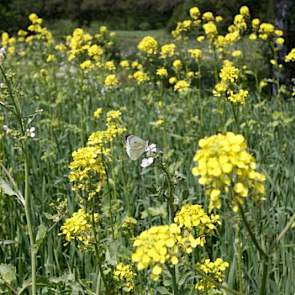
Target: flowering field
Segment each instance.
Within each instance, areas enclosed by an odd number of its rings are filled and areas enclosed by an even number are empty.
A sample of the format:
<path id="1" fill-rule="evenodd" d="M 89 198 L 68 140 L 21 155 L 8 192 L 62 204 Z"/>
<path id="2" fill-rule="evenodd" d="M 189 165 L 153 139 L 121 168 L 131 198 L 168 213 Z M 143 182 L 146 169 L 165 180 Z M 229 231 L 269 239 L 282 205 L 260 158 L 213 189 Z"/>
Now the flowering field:
<path id="1" fill-rule="evenodd" d="M 295 49 L 283 55 L 284 31 L 251 15 L 248 7 L 242 6 L 226 29 L 222 17 L 211 12 L 201 12 L 196 6 L 190 9 L 185 20 L 178 23 L 167 43 L 163 44 L 151 36 L 144 37 L 135 48 L 120 51 L 116 35 L 103 26 L 94 35 L 79 27 L 61 40 L 55 39 L 42 19 L 33 13 L 29 15 L 30 25 L 13 36 L 3 33 L 1 37 L 0 62 L 0 118 L 1 122 L 0 161 L 0 294 L 236 294 L 295 294 L 295 288 L 295 217 L 294 213 L 295 171 L 295 107 L 292 85 L 282 79 L 285 68 L 295 62 Z"/>

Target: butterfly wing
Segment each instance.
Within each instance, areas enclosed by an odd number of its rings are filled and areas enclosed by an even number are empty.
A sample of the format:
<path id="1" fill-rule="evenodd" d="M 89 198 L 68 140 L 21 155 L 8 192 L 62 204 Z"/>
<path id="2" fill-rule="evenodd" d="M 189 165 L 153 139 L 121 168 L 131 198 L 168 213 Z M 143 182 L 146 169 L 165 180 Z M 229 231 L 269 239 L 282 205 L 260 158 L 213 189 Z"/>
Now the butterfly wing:
<path id="1" fill-rule="evenodd" d="M 126 150 L 128 155 L 131 160 L 137 160 L 145 151 L 148 145 L 148 141 L 146 141 L 138 137 L 133 135 L 129 135 L 126 140 Z"/>

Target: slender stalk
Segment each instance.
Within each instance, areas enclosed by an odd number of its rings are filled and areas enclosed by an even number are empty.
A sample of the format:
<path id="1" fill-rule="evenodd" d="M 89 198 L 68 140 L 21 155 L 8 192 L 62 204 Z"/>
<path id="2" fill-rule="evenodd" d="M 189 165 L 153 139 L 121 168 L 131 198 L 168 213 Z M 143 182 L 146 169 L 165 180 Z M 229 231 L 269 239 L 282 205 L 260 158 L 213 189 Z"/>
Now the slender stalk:
<path id="1" fill-rule="evenodd" d="M 104 285 L 107 291 L 106 290 L 106 294 L 108 294 L 107 281 L 103 272 L 100 255 L 98 244 L 99 242 L 97 234 L 98 235 L 96 228 L 95 215 L 95 200 L 93 196 L 92 201 L 91 219 L 92 225 L 92 229 L 94 237 L 94 245 L 95 251 L 98 267 L 98 272 L 96 287 L 96 293 L 94 294 L 99 295 L 100 293 L 100 278 L 101 276 Z"/>
<path id="2" fill-rule="evenodd" d="M 24 204 L 25 213 L 27 225 L 30 244 L 31 260 L 31 268 L 32 290 L 32 295 L 36 295 L 36 259 L 37 251 L 34 247 L 34 239 L 32 222 L 31 201 L 29 190 L 29 159 L 28 144 L 26 138 L 21 145 L 23 154 L 24 164 L 25 191 L 24 196 L 25 201 Z M 26 135 L 25 127 L 24 127 L 22 114 L 20 105 L 18 99 L 14 96 L 12 88 L 11 81 L 7 77 L 3 68 L 0 65 L 0 69 L 3 76 L 6 84 L 8 88 L 8 92 L 14 107 L 14 114 L 19 124 L 21 130 L 22 136 Z"/>
<path id="3" fill-rule="evenodd" d="M 169 192 L 168 198 L 169 216 L 169 221 L 171 222 L 173 221 L 173 217 L 175 212 L 174 205 L 173 188 L 173 186 L 170 175 L 164 164 L 160 160 L 160 166 L 165 175 L 166 175 L 168 184 Z"/>
<path id="4" fill-rule="evenodd" d="M 175 266 L 171 267 L 172 268 L 168 267 L 168 269 L 172 277 L 172 281 L 173 295 L 177 295 L 179 294 L 178 291 L 178 286 L 176 277 L 176 273 Z"/>
<path id="5" fill-rule="evenodd" d="M 235 252 L 236 252 L 237 262 L 238 275 L 239 289 L 240 292 L 243 293 L 244 287 L 243 275 L 242 266 L 242 258 L 241 247 L 240 242 L 241 244 L 240 237 L 240 228 L 239 224 L 237 224 L 236 233 Z"/>
<path id="6" fill-rule="evenodd" d="M 239 211 L 246 228 L 249 234 L 252 241 L 256 248 L 263 258 L 263 259 L 267 261 L 268 260 L 268 256 L 264 250 L 262 249 L 257 240 L 247 220 L 243 209 L 240 203 L 238 203 Z"/>
<path id="7" fill-rule="evenodd" d="M 36 256 L 37 252 L 34 248 L 34 240 L 32 222 L 32 218 L 30 210 L 30 205 L 31 203 L 29 191 L 29 170 L 28 159 L 27 148 L 25 145 L 25 151 L 24 149 L 25 155 L 25 159 L 24 163 L 25 169 L 25 199 L 25 212 L 28 229 L 29 238 L 30 242 L 31 258 L 31 266 L 32 286 L 32 295 L 36 295 Z"/>
<path id="8" fill-rule="evenodd" d="M 240 127 L 238 115 L 236 111 L 235 106 L 234 107 L 233 103 L 230 103 L 234 117 L 235 122 L 236 126 L 237 132 L 240 132 Z"/>
<path id="9" fill-rule="evenodd" d="M 264 295 L 268 294 L 266 292 L 266 288 L 268 273 L 268 260 L 264 260 L 263 265 L 263 270 L 261 283 L 259 295 Z"/>

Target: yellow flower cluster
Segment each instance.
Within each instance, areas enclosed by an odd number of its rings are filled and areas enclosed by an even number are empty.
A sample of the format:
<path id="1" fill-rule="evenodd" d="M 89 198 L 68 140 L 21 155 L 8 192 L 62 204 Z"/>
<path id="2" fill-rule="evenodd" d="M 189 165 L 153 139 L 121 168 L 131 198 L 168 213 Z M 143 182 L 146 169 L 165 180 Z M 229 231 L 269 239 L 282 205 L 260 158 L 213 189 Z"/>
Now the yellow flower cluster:
<path id="1" fill-rule="evenodd" d="M 198 268 L 213 279 L 219 282 L 219 283 L 223 283 L 224 278 L 224 274 L 226 270 L 229 266 L 228 262 L 224 261 L 220 258 L 215 259 L 217 260 L 211 262 L 210 259 L 206 259 L 203 263 L 198 263 L 197 266 Z M 198 291 L 205 292 L 207 295 L 208 291 L 216 289 L 216 286 L 208 280 L 205 278 L 201 278 L 197 283 L 195 287 Z"/>
<path id="2" fill-rule="evenodd" d="M 285 57 L 285 62 L 294 62 L 295 60 L 295 48 L 293 48 Z"/>
<path id="3" fill-rule="evenodd" d="M 127 130 L 122 126 L 121 117 L 121 111 L 110 111 L 107 113 L 106 124 L 107 129 L 92 133 L 88 139 L 86 148 L 85 146 L 72 153 L 73 159 L 69 166 L 70 170 L 69 177 L 70 182 L 73 182 L 73 190 L 80 190 L 89 192 L 89 198 L 90 198 L 100 191 L 106 180 L 105 161 L 110 160 L 111 151 L 109 147 L 110 143 L 118 136 Z"/>
<path id="4" fill-rule="evenodd" d="M 142 269 L 152 268 L 151 277 L 154 280 L 158 280 L 163 270 L 164 264 L 176 265 L 179 261 L 179 257 L 181 254 L 182 250 L 189 253 L 196 247 L 199 245 L 203 245 L 203 241 L 199 238 L 195 239 L 191 234 L 186 237 L 182 235 L 180 226 L 174 223 L 166 225 L 155 226 L 143 232 L 138 236 L 136 238 L 133 245 L 136 249 L 132 256 L 132 261 L 136 263 L 138 270 L 144 270 Z"/>
<path id="5" fill-rule="evenodd" d="M 88 213 L 83 209 L 79 209 L 78 212 L 73 213 L 72 217 L 68 218 L 61 227 L 61 234 L 64 235 L 67 242 L 70 242 L 74 240 L 80 242 L 81 244 L 80 246 L 87 248 L 89 246 L 90 246 L 93 241 L 92 224 L 92 215 Z M 94 217 L 94 221 L 96 224 L 99 220 L 99 214 L 95 212 Z"/>
<path id="6" fill-rule="evenodd" d="M 167 44 L 164 44 L 161 48 L 161 58 L 166 59 L 164 58 L 171 57 L 175 54 L 175 50 L 176 48 L 175 44 L 171 43 Z"/>
<path id="7" fill-rule="evenodd" d="M 206 193 L 210 200 L 209 209 L 221 208 L 221 194 L 226 191 L 231 198 L 233 209 L 236 209 L 237 203 L 243 204 L 245 197 L 251 196 L 258 200 L 263 198 L 265 191 L 264 181 L 266 180 L 264 175 L 256 171 L 256 162 L 254 157 L 247 152 L 247 145 L 243 135 L 237 135 L 231 132 L 224 134 L 219 134 L 204 138 L 199 141 L 199 148 L 194 157 L 197 166 L 192 169 L 192 173 L 199 178 L 199 184 L 206 186 Z"/>
<path id="8" fill-rule="evenodd" d="M 161 77 L 167 77 L 168 76 L 168 72 L 167 69 L 162 67 L 162 68 L 157 69 L 156 74 Z"/>
<path id="9" fill-rule="evenodd" d="M 123 221 L 122 220 L 122 224 L 121 227 L 124 228 L 134 228 L 137 224 L 138 223 L 136 219 L 132 217 L 127 217 L 129 216 L 125 217 Z"/>
<path id="10" fill-rule="evenodd" d="M 111 74 L 107 76 L 104 81 L 104 85 L 109 88 L 111 88 L 117 86 L 119 83 L 119 81 L 116 75 L 115 74 Z"/>
<path id="11" fill-rule="evenodd" d="M 76 28 L 71 35 L 66 37 L 68 48 L 69 46 L 68 55 L 68 60 L 71 61 L 75 59 L 78 55 L 84 52 L 88 52 L 88 50 L 90 47 L 91 42 L 93 38 L 89 33 L 84 32 L 84 30 L 80 28 Z"/>
<path id="12" fill-rule="evenodd" d="M 8 33 L 7 32 L 3 32 L 1 36 L 1 46 L 6 47 L 7 49 L 7 53 L 12 55 L 13 53 L 14 55 L 15 49 L 16 39 L 14 37 L 10 37 Z"/>
<path id="13" fill-rule="evenodd" d="M 133 75 L 133 77 L 136 81 L 138 85 L 139 85 L 146 81 L 149 81 L 149 76 L 147 74 L 140 70 L 136 71 Z"/>
<path id="14" fill-rule="evenodd" d="M 213 95 L 219 97 L 223 96 L 227 97 L 227 99 L 234 103 L 237 103 L 244 104 L 245 100 L 246 99 L 248 95 L 248 90 L 238 89 L 237 84 L 237 83 L 239 76 L 240 70 L 235 67 L 231 61 L 227 60 L 224 60 L 222 68 L 219 74 L 220 80 L 215 86 L 214 90 L 213 91 Z"/>
<path id="15" fill-rule="evenodd" d="M 154 38 L 150 36 L 146 36 L 139 42 L 138 47 L 139 50 L 148 54 L 155 54 L 157 50 L 158 43 Z"/>
<path id="16" fill-rule="evenodd" d="M 29 15 L 29 19 L 31 22 L 27 29 L 29 33 L 31 34 L 27 36 L 25 40 L 27 43 L 31 43 L 35 40 L 42 40 L 50 44 L 51 42 L 52 44 L 53 40 L 52 34 L 47 28 L 42 26 L 43 22 L 43 20 L 36 15 L 38 14 L 32 13 Z"/>
<path id="17" fill-rule="evenodd" d="M 218 215 L 213 214 L 208 216 L 202 206 L 197 204 L 193 205 L 192 204 L 188 204 L 183 206 L 179 212 L 175 215 L 174 222 L 181 227 L 191 230 L 197 228 L 199 236 L 206 233 L 210 233 L 216 230 L 216 225 L 220 225 L 221 223 Z"/>
<path id="18" fill-rule="evenodd" d="M 188 49 L 188 53 L 190 54 L 193 59 L 198 60 L 202 57 L 202 50 L 200 49 Z"/>
<path id="19" fill-rule="evenodd" d="M 174 90 L 178 92 L 186 92 L 189 88 L 190 85 L 188 84 L 190 83 L 184 80 L 180 80 L 176 82 L 174 86 Z"/>
<path id="20" fill-rule="evenodd" d="M 120 283 L 120 289 L 121 289 L 126 292 L 130 292 L 134 289 L 135 285 L 134 281 L 136 276 L 136 273 L 133 271 L 131 266 L 122 263 L 118 263 L 120 264 L 117 264 L 115 269 L 113 273 L 114 279 Z"/>

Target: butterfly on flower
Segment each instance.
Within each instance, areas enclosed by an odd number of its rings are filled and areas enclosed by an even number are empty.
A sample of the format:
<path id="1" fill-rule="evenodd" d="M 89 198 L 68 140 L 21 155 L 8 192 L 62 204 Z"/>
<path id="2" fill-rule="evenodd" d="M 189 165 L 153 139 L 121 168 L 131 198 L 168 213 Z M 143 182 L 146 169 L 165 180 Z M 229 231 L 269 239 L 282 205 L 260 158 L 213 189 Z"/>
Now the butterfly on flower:
<path id="1" fill-rule="evenodd" d="M 140 138 L 140 137 L 133 135 L 126 135 L 125 139 L 126 145 L 126 151 L 130 159 L 135 161 L 136 160 L 140 158 L 145 152 L 148 158 L 144 158 L 142 161 L 141 166 L 144 168 L 149 166 L 153 163 L 155 154 L 157 150 L 156 145 L 154 144 L 150 144 L 150 146 L 148 141 Z"/>

